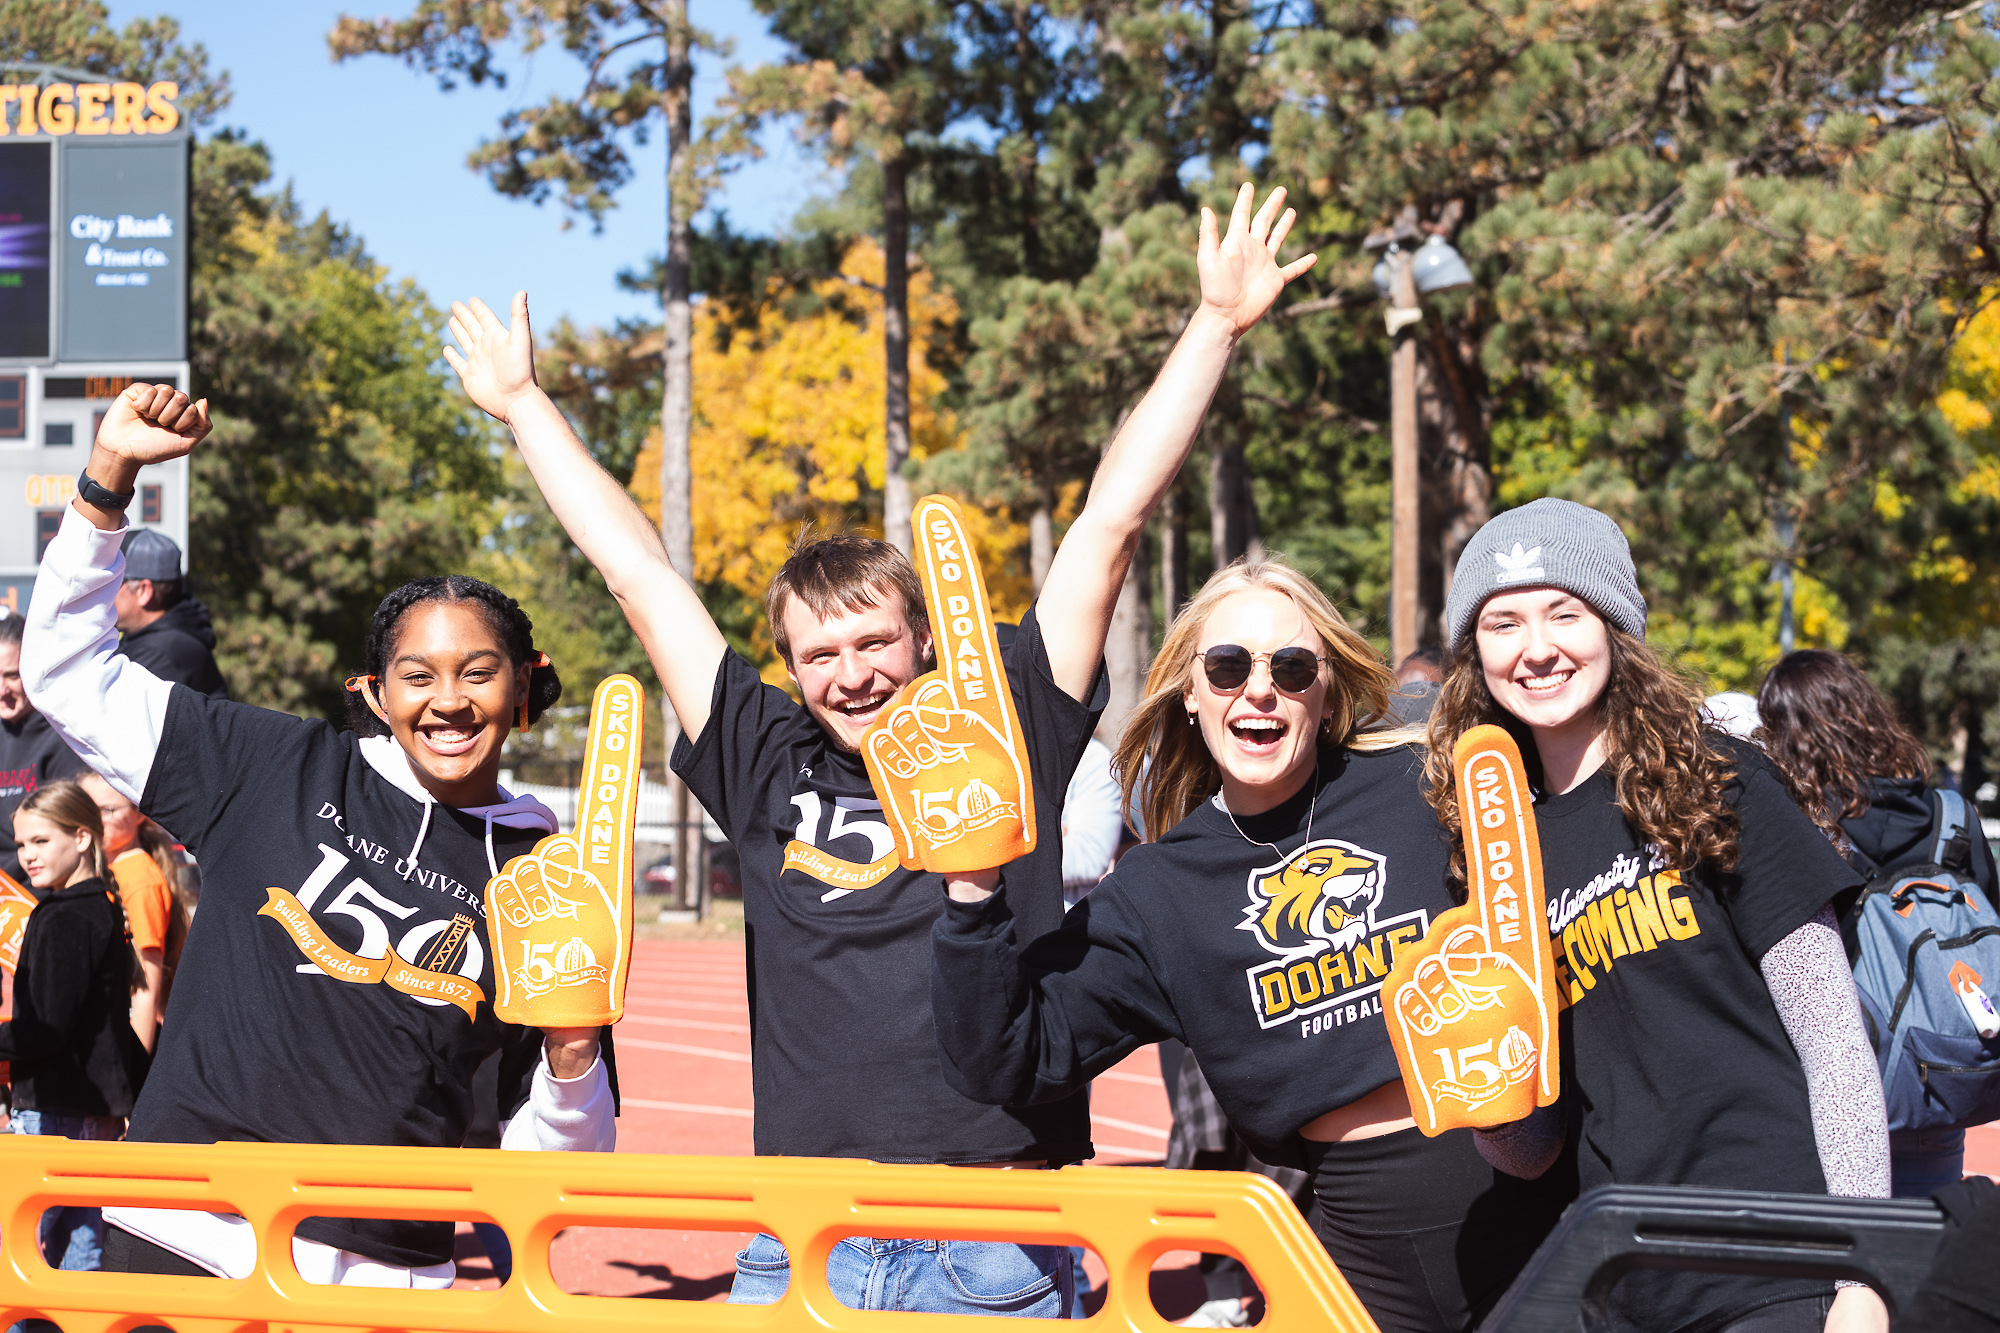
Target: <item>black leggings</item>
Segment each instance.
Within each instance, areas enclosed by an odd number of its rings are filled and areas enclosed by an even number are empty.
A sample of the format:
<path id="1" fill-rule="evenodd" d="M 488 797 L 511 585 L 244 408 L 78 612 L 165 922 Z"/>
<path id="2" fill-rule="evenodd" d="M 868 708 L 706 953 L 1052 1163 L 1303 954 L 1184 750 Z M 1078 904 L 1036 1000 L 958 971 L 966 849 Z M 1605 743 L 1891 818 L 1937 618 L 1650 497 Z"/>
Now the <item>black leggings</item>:
<path id="1" fill-rule="evenodd" d="M 1384 1333 L 1459 1333 L 1473 1327 L 1502 1295 L 1575 1195 L 1574 1178 L 1557 1169 L 1531 1183 L 1496 1172 L 1478 1156 L 1470 1131 L 1451 1131 L 1432 1140 L 1414 1128 L 1387 1135 L 1340 1143 L 1306 1142 L 1319 1209 L 1317 1232 L 1327 1252 Z"/>

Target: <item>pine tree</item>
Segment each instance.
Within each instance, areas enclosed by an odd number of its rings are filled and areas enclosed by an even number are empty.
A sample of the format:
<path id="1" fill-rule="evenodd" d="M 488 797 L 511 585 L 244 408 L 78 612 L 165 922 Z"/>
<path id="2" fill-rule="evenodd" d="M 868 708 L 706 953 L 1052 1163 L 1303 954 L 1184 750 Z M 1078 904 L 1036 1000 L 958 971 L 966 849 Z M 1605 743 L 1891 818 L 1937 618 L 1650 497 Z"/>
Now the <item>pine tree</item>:
<path id="1" fill-rule="evenodd" d="M 965 95 L 951 8 L 929 0 L 842 0 L 833 4 L 793 0 L 756 0 L 757 9 L 791 50 L 785 62 L 730 72 L 731 92 L 711 139 L 721 152 L 753 153 L 756 130 L 774 118 L 799 117 L 801 135 L 837 166 L 865 158 L 880 174 L 880 244 L 884 257 L 885 454 L 884 536 L 907 553 L 913 498 L 906 468 L 911 456 L 908 292 L 912 185 L 940 150 L 945 133 L 961 115 Z"/>
<path id="2" fill-rule="evenodd" d="M 459 80 L 505 86 L 506 73 L 496 65 L 496 46 L 516 40 L 530 53 L 555 39 L 588 67 L 580 90 L 504 116 L 499 137 L 480 145 L 471 158 L 500 193 L 540 203 L 560 190 L 565 206 L 598 222 L 632 174 L 625 140 L 643 141 L 656 114 L 664 125 L 668 148 L 668 225 L 658 290 L 664 317 L 659 493 L 667 498 L 658 515 L 668 557 L 682 577 L 695 577 L 689 439 L 692 422 L 690 271 L 692 263 L 692 219 L 703 203 L 702 173 L 691 144 L 691 49 L 714 44 L 690 26 L 685 0 L 421 0 L 409 19 L 368 22 L 343 15 L 328 41 L 337 60 L 380 52 L 436 75 L 447 91 Z M 669 800 L 677 833 L 675 864 L 692 865 L 700 851 L 685 789 L 668 773 Z M 648 50 L 619 77 L 605 78 L 606 64 L 633 47 Z M 678 721 L 663 698 L 668 754 L 678 733 Z M 693 893 L 694 876 L 682 876 L 683 889 Z"/>
<path id="3" fill-rule="evenodd" d="M 1733 627 L 1761 620 L 1771 598 L 1761 575 L 1780 551 L 1774 514 L 1792 515 L 1797 535 L 1790 554 L 1858 622 L 1892 597 L 1969 462 L 1932 407 L 1959 309 L 1989 277 L 1982 198 L 1992 196 L 1991 75 L 1996 52 L 1987 14 L 1937 5 L 1784 3 L 1746 9 L 1659 4 L 1520 3 L 1494 8 L 1447 0 L 1346 7 L 1297 32 L 1284 53 L 1288 96 L 1274 117 L 1272 159 L 1324 201 L 1309 220 L 1309 244 L 1354 260 L 1325 268 L 1363 319 L 1361 239 L 1408 206 L 1433 227 L 1451 222 L 1480 279 L 1472 290 L 1432 300 L 1437 360 L 1465 390 L 1452 407 L 1468 440 L 1489 439 L 1504 498 L 1511 461 L 1499 441 L 1586 432 L 1570 470 L 1543 478 L 1554 489 L 1610 507 L 1632 528 L 1664 638 L 1716 671 L 1748 645 Z"/>

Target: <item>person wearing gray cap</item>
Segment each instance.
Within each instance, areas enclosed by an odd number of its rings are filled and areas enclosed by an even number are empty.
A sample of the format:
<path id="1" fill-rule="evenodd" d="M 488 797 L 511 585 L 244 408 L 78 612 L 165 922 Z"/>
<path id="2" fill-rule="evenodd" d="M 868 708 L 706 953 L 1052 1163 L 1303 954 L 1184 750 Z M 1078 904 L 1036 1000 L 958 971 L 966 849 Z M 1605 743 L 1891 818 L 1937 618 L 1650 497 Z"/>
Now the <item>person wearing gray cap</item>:
<path id="1" fill-rule="evenodd" d="M 1576 1121 L 1579 1188 L 1639 1183 L 1886 1198 L 1891 1182 L 1882 1091 L 1830 903 L 1860 882 L 1800 808 L 1784 774 L 1758 748 L 1703 721 L 1701 693 L 1645 644 L 1646 610 L 1626 536 L 1608 515 L 1569 501 L 1545 498 L 1495 517 L 1464 548 L 1446 602 L 1453 663 L 1432 719 L 1428 796 L 1453 839 L 1455 872 L 1462 876 L 1461 815 L 1449 765 L 1456 740 L 1476 724 L 1497 723 L 1518 737 L 1535 788 L 1548 918 L 1568 1010 L 1563 1093 Z M 1865 1287 L 1745 1275 L 1651 1272 L 1630 1274 L 1612 1292 L 1613 1327 L 1658 1333 L 1742 1329 L 1771 1333 L 1887 1328 L 1883 1303 Z M 1553 1107 L 1479 1142 L 1496 1167 L 1533 1177 L 1558 1158 L 1565 1118 Z"/>
<path id="2" fill-rule="evenodd" d="M 119 651 L 163 680 L 180 683 L 212 699 L 227 700 L 230 694 L 213 656 L 216 639 L 207 607 L 188 595 L 178 545 L 157 529 L 133 529 L 124 537 L 125 578 L 115 598 L 116 624 L 122 634 Z"/>

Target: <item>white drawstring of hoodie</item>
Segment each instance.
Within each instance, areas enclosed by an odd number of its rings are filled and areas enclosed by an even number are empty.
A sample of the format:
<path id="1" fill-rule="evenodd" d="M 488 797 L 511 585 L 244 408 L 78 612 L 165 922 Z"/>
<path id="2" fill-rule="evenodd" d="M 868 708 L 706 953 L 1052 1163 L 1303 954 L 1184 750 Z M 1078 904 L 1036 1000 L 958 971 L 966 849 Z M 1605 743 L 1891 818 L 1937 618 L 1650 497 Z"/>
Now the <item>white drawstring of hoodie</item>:
<path id="1" fill-rule="evenodd" d="M 417 866 L 419 854 L 431 824 L 432 814 L 437 802 L 426 789 L 422 798 L 423 812 L 419 829 L 405 863 L 413 869 Z M 489 806 L 477 810 L 484 822 L 484 846 L 490 876 L 497 877 L 500 873 L 494 848 L 493 833 L 495 807 Z"/>

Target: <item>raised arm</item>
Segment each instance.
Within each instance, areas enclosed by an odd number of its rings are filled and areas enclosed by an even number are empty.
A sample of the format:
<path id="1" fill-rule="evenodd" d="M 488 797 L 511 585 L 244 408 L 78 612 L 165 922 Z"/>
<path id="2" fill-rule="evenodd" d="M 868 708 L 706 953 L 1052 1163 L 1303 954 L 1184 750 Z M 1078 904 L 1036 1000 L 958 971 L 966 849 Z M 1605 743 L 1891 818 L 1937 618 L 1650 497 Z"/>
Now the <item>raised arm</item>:
<path id="1" fill-rule="evenodd" d="M 523 459 L 551 509 L 568 534 L 603 577 L 646 650 L 685 733 L 699 737 L 708 719 L 715 678 L 727 645 L 692 586 L 672 568 L 657 531 L 626 491 L 592 459 L 565 419 L 536 383 L 526 292 L 516 292 L 507 327 L 480 300 L 453 304 L 450 328 L 463 353 L 447 345 L 443 352 L 475 403 L 511 429 Z"/>
<path id="2" fill-rule="evenodd" d="M 1197 254 L 1202 299 L 1151 388 L 1123 423 L 1096 471 L 1084 510 L 1070 527 L 1052 563 L 1036 610 L 1056 683 L 1073 697 L 1083 700 L 1096 673 L 1118 594 L 1147 523 L 1186 459 L 1236 343 L 1265 314 L 1285 286 L 1315 265 L 1311 253 L 1281 268 L 1275 259 L 1296 218 L 1292 209 L 1279 213 L 1287 192 L 1276 188 L 1253 218 L 1254 187 L 1246 182 L 1239 191 L 1227 233 L 1219 237 L 1214 213 L 1202 208 Z"/>
<path id="3" fill-rule="evenodd" d="M 28 613 L 21 665 L 27 695 L 69 747 L 118 791 L 135 802 L 141 800 L 163 732 L 171 685 L 118 652 L 114 600 L 122 581 L 125 516 L 122 506 L 107 508 L 79 496 L 72 505 L 43 558 Z M 207 402 L 190 403 L 186 395 L 168 386 L 133 384 L 114 401 L 98 431 L 86 475 L 105 491 L 130 499 L 142 467 L 187 455 L 210 431 Z"/>

